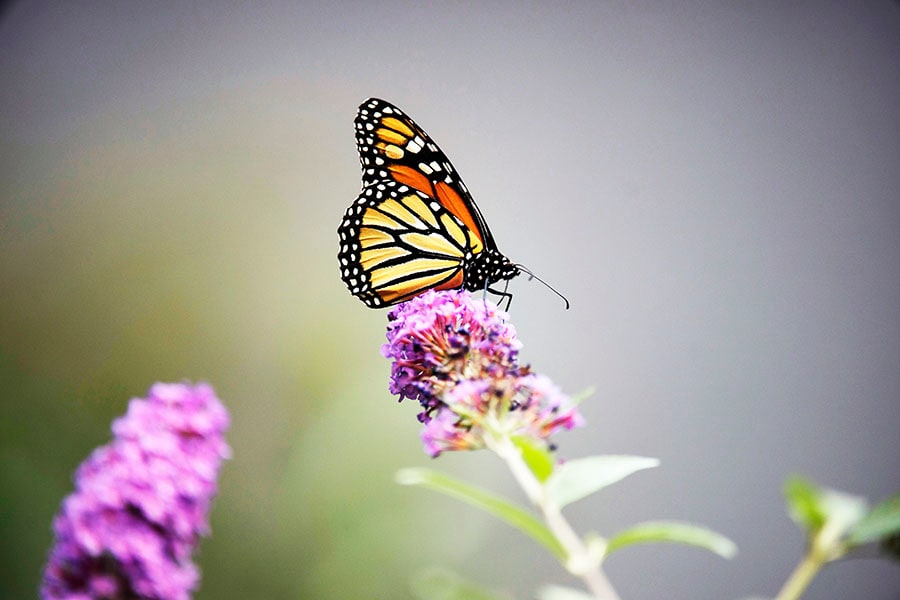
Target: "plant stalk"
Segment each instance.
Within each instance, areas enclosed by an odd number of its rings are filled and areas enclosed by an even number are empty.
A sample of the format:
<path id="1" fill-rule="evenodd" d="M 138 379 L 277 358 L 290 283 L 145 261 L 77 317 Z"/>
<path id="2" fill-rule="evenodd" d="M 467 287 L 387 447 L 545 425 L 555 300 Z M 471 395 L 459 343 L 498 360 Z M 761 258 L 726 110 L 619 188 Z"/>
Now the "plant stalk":
<path id="1" fill-rule="evenodd" d="M 617 593 L 594 557 L 592 557 L 587 547 L 562 514 L 560 508 L 548 498 L 545 487 L 535 476 L 524 461 L 520 451 L 507 436 L 498 436 L 487 440 L 488 446 L 506 462 L 517 481 L 533 504 L 540 510 L 547 525 L 565 551 L 566 555 L 566 568 L 573 574 L 582 579 L 586 586 L 597 600 L 620 600 Z"/>
<path id="2" fill-rule="evenodd" d="M 798 600 L 805 591 L 815 576 L 825 563 L 814 549 L 810 549 L 803 559 L 794 570 L 774 600 Z"/>

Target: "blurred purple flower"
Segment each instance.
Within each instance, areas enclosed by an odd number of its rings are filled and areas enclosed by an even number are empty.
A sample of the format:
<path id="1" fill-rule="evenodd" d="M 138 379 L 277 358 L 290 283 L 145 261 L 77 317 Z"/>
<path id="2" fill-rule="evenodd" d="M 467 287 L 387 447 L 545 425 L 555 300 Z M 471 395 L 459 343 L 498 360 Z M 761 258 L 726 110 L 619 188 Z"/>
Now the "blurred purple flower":
<path id="1" fill-rule="evenodd" d="M 466 290 L 429 291 L 398 306 L 389 313 L 388 342 L 382 346 L 382 354 L 393 361 L 389 391 L 401 397 L 418 400 L 423 408 L 418 418 L 424 425 L 422 439 L 427 453 L 434 457 L 447 450 L 468 450 L 484 448 L 487 435 L 525 436 L 545 442 L 552 433 L 582 424 L 581 417 L 569 399 L 547 377 L 531 374 L 529 367 L 518 365 L 518 352 L 522 346 L 507 315 L 485 300 L 477 300 Z"/>
<path id="2" fill-rule="evenodd" d="M 207 515 L 217 489 L 216 478 L 222 460 L 231 455 L 223 436 L 229 425 L 229 415 L 209 385 L 157 384 L 151 388 L 146 399 L 132 399 L 126 415 L 112 422 L 113 442 L 96 449 L 75 473 L 75 492 L 65 499 L 53 525 L 57 543 L 51 550 L 41 590 L 41 598 L 77 600 L 134 598 L 168 600 L 187 600 L 199 581 L 199 571 L 190 556 L 200 537 L 210 533 Z"/>

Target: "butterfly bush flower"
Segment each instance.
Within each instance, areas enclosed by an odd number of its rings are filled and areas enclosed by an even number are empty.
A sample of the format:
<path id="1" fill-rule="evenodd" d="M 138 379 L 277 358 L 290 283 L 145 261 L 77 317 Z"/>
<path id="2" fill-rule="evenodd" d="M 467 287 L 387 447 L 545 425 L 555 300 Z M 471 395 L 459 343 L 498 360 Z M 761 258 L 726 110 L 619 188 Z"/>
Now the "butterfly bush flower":
<path id="1" fill-rule="evenodd" d="M 426 423 L 421 435 L 426 452 L 435 457 L 446 450 L 470 450 L 484 448 L 486 436 L 499 434 L 518 437 L 527 437 L 534 440 L 544 440 L 560 429 L 568 430 L 583 424 L 582 418 L 568 398 L 546 376 L 531 374 L 513 379 L 486 379 L 461 381 L 443 396 L 443 404 L 432 419 Z"/>
<path id="2" fill-rule="evenodd" d="M 396 307 L 389 313 L 388 342 L 382 348 L 382 355 L 393 360 L 389 391 L 399 396 L 419 401 L 423 409 L 418 418 L 424 425 L 422 439 L 426 452 L 435 457 L 446 450 L 471 450 L 485 447 L 486 437 L 491 435 L 526 436 L 536 440 L 546 440 L 554 432 L 581 424 L 581 417 L 570 401 L 547 377 L 531 374 L 529 368 L 518 364 L 518 353 L 522 345 L 506 313 L 486 301 L 473 299 L 470 292 L 462 290 L 430 291 Z"/>
<path id="3" fill-rule="evenodd" d="M 402 399 L 407 398 L 419 401 L 425 410 L 419 417 L 425 423 L 440 404 L 440 395 L 461 380 L 488 377 L 500 378 L 521 376 L 528 373 L 528 367 L 518 365 L 518 354 L 521 344 L 517 339 L 515 329 L 508 321 L 508 316 L 491 303 L 474 300 L 470 293 L 462 290 L 442 291 L 431 290 L 395 307 L 388 315 L 387 343 L 382 346 L 382 355 L 393 360 L 389 390 Z"/>
<path id="4" fill-rule="evenodd" d="M 208 513 L 217 489 L 216 479 L 221 462 L 231 454 L 223 435 L 229 425 L 229 415 L 209 385 L 159 384 L 152 386 L 146 399 L 132 399 L 126 414 L 112 423 L 113 441 L 95 450 L 75 473 L 75 492 L 65 499 L 53 526 L 56 539 L 44 575 L 40 596 L 47 600 L 132 599 L 187 600 L 199 581 L 199 571 L 190 556 L 201 536 L 209 535 Z"/>

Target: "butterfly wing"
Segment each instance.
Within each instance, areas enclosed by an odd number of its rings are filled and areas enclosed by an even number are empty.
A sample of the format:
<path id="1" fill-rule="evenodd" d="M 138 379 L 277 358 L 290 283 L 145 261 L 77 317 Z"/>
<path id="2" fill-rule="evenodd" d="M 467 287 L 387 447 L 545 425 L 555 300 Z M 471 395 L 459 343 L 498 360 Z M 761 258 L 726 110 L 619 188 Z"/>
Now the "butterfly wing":
<path id="1" fill-rule="evenodd" d="M 383 100 L 371 98 L 362 104 L 355 120 L 356 138 L 363 174 L 363 191 L 345 214 L 339 229 L 341 276 L 350 291 L 371 307 L 386 306 L 407 300 L 429 289 L 480 288 L 499 280 L 512 278 L 519 271 L 497 249 L 486 223 L 461 179 L 443 152 L 417 124 L 397 107 Z"/>
<path id="2" fill-rule="evenodd" d="M 432 139 L 408 116 L 399 108 L 384 100 L 372 98 L 360 105 L 355 122 L 357 147 L 363 172 L 363 187 L 383 181 L 394 181 L 407 185 L 436 199 L 469 228 L 487 248 L 496 248 L 486 222 L 462 180 L 446 156 Z"/>
<path id="3" fill-rule="evenodd" d="M 339 257 L 342 278 L 352 293 L 372 308 L 390 305 L 407 300 L 427 289 L 455 289 L 463 286 L 466 260 L 482 248 L 481 243 L 459 219 L 425 193 L 393 180 L 365 186 L 356 202 L 347 210 L 338 232 L 341 242 Z"/>

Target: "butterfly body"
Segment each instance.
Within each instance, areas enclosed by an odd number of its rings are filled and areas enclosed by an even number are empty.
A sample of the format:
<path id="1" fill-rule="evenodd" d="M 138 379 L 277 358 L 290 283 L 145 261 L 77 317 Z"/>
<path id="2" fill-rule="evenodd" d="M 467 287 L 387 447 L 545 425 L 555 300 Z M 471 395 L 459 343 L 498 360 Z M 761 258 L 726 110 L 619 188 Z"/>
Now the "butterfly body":
<path id="1" fill-rule="evenodd" d="M 348 208 L 339 227 L 341 276 L 351 293 L 373 308 L 387 306 L 407 300 L 429 289 L 466 289 L 472 291 L 489 289 L 492 284 L 515 277 L 521 270 L 499 251 L 487 224 L 463 182 L 443 152 L 417 124 L 397 107 L 383 100 L 372 98 L 362 104 L 355 120 L 356 138 L 362 170 L 362 190 L 356 201 Z"/>

